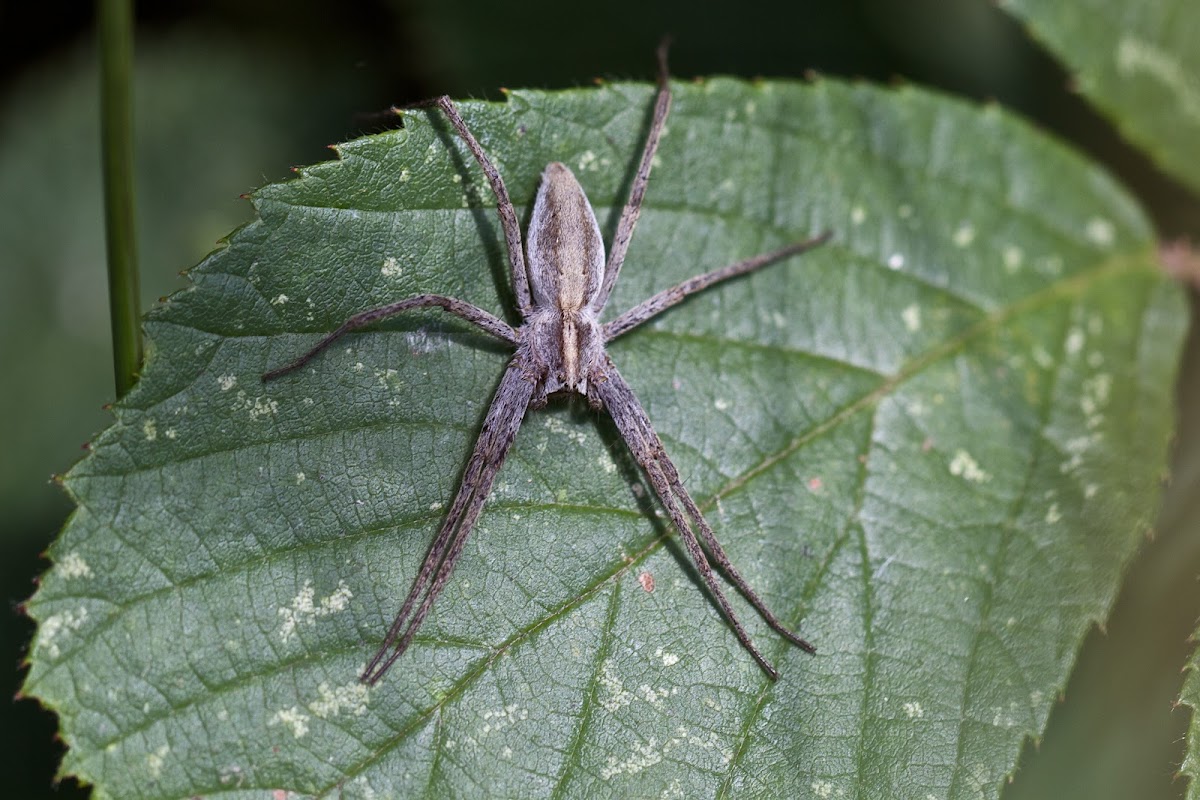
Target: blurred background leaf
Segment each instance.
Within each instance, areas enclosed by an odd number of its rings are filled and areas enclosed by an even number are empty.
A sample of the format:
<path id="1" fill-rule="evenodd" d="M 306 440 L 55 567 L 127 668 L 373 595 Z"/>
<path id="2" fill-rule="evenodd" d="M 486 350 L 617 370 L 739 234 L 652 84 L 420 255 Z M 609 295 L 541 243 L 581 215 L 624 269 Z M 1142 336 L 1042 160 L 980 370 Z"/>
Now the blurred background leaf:
<path id="1" fill-rule="evenodd" d="M 1200 6 L 1190 0 L 1143 0 L 1134 4 L 1118 0 L 1079 0 L 1069 3 L 1047 3 L 1034 0 L 1001 0 L 1001 6 L 1028 23 L 1030 33 L 1060 58 L 1073 78 L 1073 87 L 1097 105 L 1134 144 L 1153 157 L 1161 167 L 1196 189 L 1200 189 L 1200 162 L 1195 155 L 1200 137 L 1200 52 L 1195 45 L 1200 39 Z"/>
<path id="2" fill-rule="evenodd" d="M 63 509 L 61 494 L 47 482 L 110 417 L 100 407 L 112 394 L 100 199 L 95 54 L 86 47 L 30 78 L 6 99 L 11 109 L 0 118 L 0 190 L 7 212 L 0 217 L 0 235 L 8 243 L 9 268 L 0 273 L 0 356 L 12 376 L 30 375 L 42 364 L 54 364 L 42 381 L 22 381 L 22 391 L 0 395 L 0 410 L 7 457 L 0 464 L 0 501 L 17 520 L 36 518 L 52 503 Z M 303 112 L 309 102 L 344 120 L 358 106 L 353 91 L 336 93 L 333 78 L 315 69 L 283 69 L 271 54 L 195 32 L 139 44 L 137 81 L 140 248 L 148 268 L 143 299 L 146 308 L 187 282 L 177 274 L 215 247 L 219 239 L 252 215 L 237 195 L 261 184 L 269 173 L 281 178 L 290 164 L 323 158 L 315 145 L 330 123 Z M 93 401 L 79 404 L 81 394 Z"/>

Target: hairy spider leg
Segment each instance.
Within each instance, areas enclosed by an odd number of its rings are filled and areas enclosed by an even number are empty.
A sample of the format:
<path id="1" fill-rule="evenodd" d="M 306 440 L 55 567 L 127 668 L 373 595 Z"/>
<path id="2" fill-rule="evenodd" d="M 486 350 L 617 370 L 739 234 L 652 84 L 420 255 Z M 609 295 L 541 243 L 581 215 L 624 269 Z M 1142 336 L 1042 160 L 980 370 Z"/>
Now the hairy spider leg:
<path id="1" fill-rule="evenodd" d="M 375 684 L 405 651 L 449 578 L 490 492 L 496 476 L 508 453 L 520 427 L 534 389 L 527 368 L 523 347 L 511 360 L 497 389 L 450 509 L 424 561 L 409 593 L 378 651 L 362 673 L 361 680 L 368 684 Z M 409 622 L 405 625 L 417 599 L 424 592 L 424 598 Z"/>
<path id="2" fill-rule="evenodd" d="M 739 276 L 748 274 L 788 257 L 810 250 L 828 241 L 831 236 L 831 232 L 824 232 L 818 236 L 786 246 L 775 251 L 758 255 L 689 279 L 658 293 L 625 312 L 612 321 L 604 325 L 604 339 L 606 343 L 632 330 L 692 295 L 716 284 Z"/>
<path id="3" fill-rule="evenodd" d="M 409 107 L 424 107 L 435 106 L 440 108 L 455 130 L 464 141 L 484 173 L 497 202 L 496 209 L 503 231 L 511 269 L 512 286 L 516 299 L 519 312 L 524 319 L 527 315 L 532 303 L 519 221 L 502 177 L 466 124 L 453 101 L 444 95 L 433 99 L 418 103 Z"/>
<path id="4" fill-rule="evenodd" d="M 516 331 L 506 323 L 480 308 L 463 301 L 438 295 L 422 294 L 381 307 L 362 312 L 348 319 L 334 331 L 323 338 L 313 347 L 295 360 L 263 374 L 260 379 L 266 382 L 301 368 L 321 352 L 347 333 L 375 322 L 415 308 L 428 307 L 439 307 L 475 325 L 484 331 L 504 341 L 515 344 L 517 340 Z"/>
<path id="5" fill-rule="evenodd" d="M 654 430 L 644 409 L 629 386 L 609 358 L 593 377 L 593 390 L 601 399 L 627 445 L 649 479 L 658 497 L 667 511 L 700 575 L 741 644 L 772 679 L 778 679 L 779 673 L 756 648 L 723 591 L 689 521 L 689 515 L 701 530 L 701 534 L 725 575 L 772 627 L 808 652 L 815 653 L 815 648 L 785 627 L 757 596 L 729 561 L 697 506 L 684 486 L 660 439 Z M 676 497 L 684 504 L 684 510 L 680 509 Z"/>
<path id="6" fill-rule="evenodd" d="M 601 288 L 592 305 L 598 313 L 606 305 L 625 259 L 630 242 L 640 214 L 654 159 L 671 105 L 671 96 L 668 77 L 667 56 L 670 38 L 665 38 L 660 44 L 656 52 L 658 63 L 656 98 L 650 127 L 640 162 L 612 242 Z"/>

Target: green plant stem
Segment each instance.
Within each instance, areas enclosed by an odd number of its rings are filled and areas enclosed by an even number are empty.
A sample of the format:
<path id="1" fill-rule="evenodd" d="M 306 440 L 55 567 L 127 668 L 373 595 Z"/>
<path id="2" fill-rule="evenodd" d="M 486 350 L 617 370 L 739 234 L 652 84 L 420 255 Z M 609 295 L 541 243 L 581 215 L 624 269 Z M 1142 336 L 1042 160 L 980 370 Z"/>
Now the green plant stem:
<path id="1" fill-rule="evenodd" d="M 139 300 L 140 295 L 134 224 L 133 146 L 131 83 L 132 79 L 133 20 L 131 0 L 99 0 L 98 12 L 101 61 L 101 101 L 102 151 L 109 290 L 116 393 L 120 398 L 132 387 L 141 364 L 142 352 Z"/>

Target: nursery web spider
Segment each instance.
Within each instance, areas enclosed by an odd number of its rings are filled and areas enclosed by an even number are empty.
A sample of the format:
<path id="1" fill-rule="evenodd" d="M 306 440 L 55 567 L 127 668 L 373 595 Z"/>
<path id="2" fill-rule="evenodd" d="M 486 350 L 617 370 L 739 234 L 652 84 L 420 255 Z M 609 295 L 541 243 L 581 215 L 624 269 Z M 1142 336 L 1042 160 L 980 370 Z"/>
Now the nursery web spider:
<path id="1" fill-rule="evenodd" d="M 512 284 L 522 321 L 518 329 L 468 302 L 425 293 L 354 315 L 298 359 L 262 375 L 265 382 L 300 368 L 345 333 L 416 307 L 440 307 L 516 348 L 495 393 L 455 497 L 404 602 L 379 649 L 360 677 L 368 685 L 377 682 L 406 650 L 453 571 L 528 408 L 544 407 L 549 396 L 560 391 L 582 394 L 594 408 L 605 408 L 673 522 L 697 570 L 744 648 L 773 680 L 779 674 L 754 646 L 725 595 L 710 564 L 710 559 L 771 627 L 786 639 L 812 654 L 814 647 L 784 626 L 736 570 L 684 484 L 639 401 L 606 352 L 606 344 L 694 294 L 723 281 L 752 272 L 823 243 L 831 236 L 827 233 L 692 278 L 655 295 L 605 324 L 598 321 L 623 263 L 641 208 L 655 155 L 671 103 L 664 44 L 658 50 L 658 85 L 648 137 L 607 257 L 595 214 L 577 179 L 563 163 L 550 163 L 544 170 L 523 246 L 518 218 L 501 177 L 447 96 L 427 102 L 440 108 L 481 167 L 495 195 L 511 268 Z"/>

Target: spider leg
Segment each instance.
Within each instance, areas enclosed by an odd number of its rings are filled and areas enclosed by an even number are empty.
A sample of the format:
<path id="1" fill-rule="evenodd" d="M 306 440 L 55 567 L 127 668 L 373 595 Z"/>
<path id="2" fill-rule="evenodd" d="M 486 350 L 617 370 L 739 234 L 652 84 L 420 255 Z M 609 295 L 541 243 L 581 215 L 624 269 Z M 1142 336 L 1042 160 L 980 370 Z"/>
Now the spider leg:
<path id="1" fill-rule="evenodd" d="M 377 321 L 416 308 L 436 306 L 477 326 L 487 333 L 512 344 L 517 343 L 517 334 L 513 328 L 484 310 L 463 301 L 438 295 L 424 294 L 405 299 L 385 306 L 365 311 L 350 318 L 311 349 L 293 361 L 263 374 L 262 381 L 269 381 L 300 368 L 343 335 Z"/>
<path id="2" fill-rule="evenodd" d="M 361 680 L 368 684 L 375 684 L 406 650 L 450 576 L 491 490 L 495 478 L 512 445 L 534 392 L 534 385 L 529 379 L 528 360 L 524 350 L 519 350 L 509 364 L 494 396 L 455 497 L 413 584 L 410 591 L 379 649 L 362 673 Z M 423 598 L 413 614 L 414 605 L 423 594 Z"/>
<path id="3" fill-rule="evenodd" d="M 750 273 L 788 257 L 810 250 L 828 241 L 831 236 L 831 232 L 824 232 L 819 236 L 792 244 L 778 250 L 758 255 L 689 279 L 675 286 L 658 293 L 622 314 L 614 320 L 604 325 L 604 337 L 606 343 L 642 324 L 662 312 L 681 302 L 689 296 L 725 280 Z"/>
<path id="4" fill-rule="evenodd" d="M 724 593 L 688 518 L 694 520 L 719 567 L 772 627 L 809 652 L 814 652 L 812 646 L 784 627 L 762 602 L 732 565 L 681 480 L 639 401 L 610 360 L 606 358 L 604 366 L 596 372 L 589 384 L 589 392 L 596 391 L 635 458 L 643 469 L 680 534 L 682 540 L 703 580 L 743 646 L 772 680 L 778 678 L 778 673 L 753 644 Z"/>
<path id="5" fill-rule="evenodd" d="M 816 648 L 784 625 L 764 603 L 735 568 L 690 494 L 683 487 L 682 481 L 675 466 L 664 453 L 660 462 L 669 484 L 677 489 L 686 511 L 696 523 L 699 529 L 701 538 L 718 567 L 763 618 L 771 628 L 794 644 L 811 654 L 815 654 Z M 649 433 L 657 440 L 656 434 L 650 428 Z"/>
<path id="6" fill-rule="evenodd" d="M 445 95 L 413 105 L 417 107 L 424 106 L 436 106 L 440 108 L 456 131 L 466 144 L 483 171 L 497 201 L 497 210 L 505 238 L 511 270 L 513 288 L 521 317 L 525 318 L 532 306 L 532 302 L 519 221 L 502 177 L 468 127 L 450 98 Z"/>
<path id="7" fill-rule="evenodd" d="M 612 242 L 601 288 L 591 305 L 597 311 L 603 308 L 611 293 L 626 255 L 640 213 L 654 158 L 671 105 L 671 97 L 668 79 L 667 56 L 669 40 L 663 39 L 657 51 L 658 64 L 657 93 L 650 128 L 638 168 Z"/>

